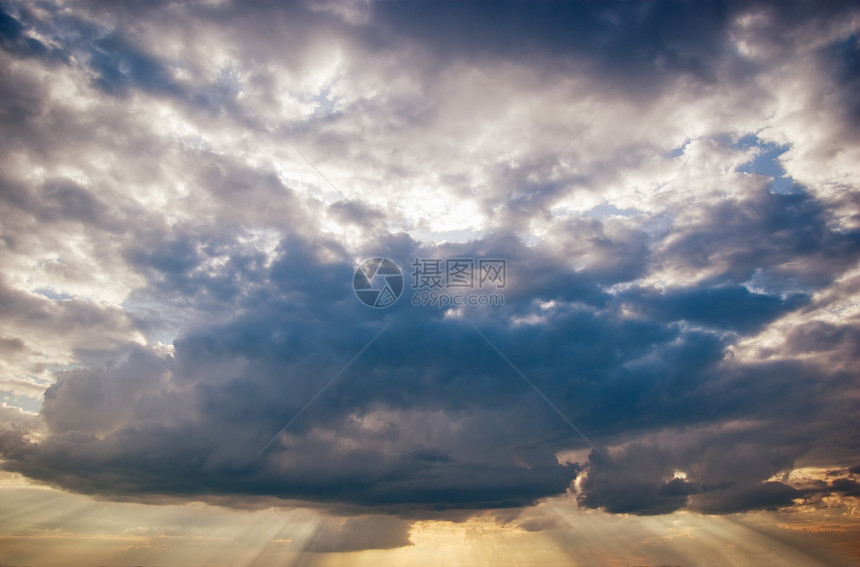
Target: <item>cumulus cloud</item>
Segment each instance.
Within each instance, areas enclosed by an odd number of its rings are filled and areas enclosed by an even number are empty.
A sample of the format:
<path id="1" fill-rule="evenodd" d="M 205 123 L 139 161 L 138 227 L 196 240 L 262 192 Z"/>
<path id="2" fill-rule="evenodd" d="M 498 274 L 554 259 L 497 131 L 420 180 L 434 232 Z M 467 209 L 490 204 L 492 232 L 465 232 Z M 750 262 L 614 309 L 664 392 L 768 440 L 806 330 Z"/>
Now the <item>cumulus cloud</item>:
<path id="1" fill-rule="evenodd" d="M 789 5 L 772 3 L 544 4 L 406 3 L 252 5 L 190 2 L 157 5 L 3 4 L 0 37 L 2 148 L 1 391 L 43 401 L 37 422 L 3 405 L 3 468 L 68 489 L 117 499 L 159 497 L 227 502 L 264 496 L 351 513 L 386 512 L 410 517 L 524 506 L 574 490 L 580 507 L 647 515 L 686 509 L 712 514 L 808 505 L 828 494 L 856 498 L 856 480 L 848 474 L 812 489 L 779 479 L 799 467 L 853 467 L 858 445 L 844 424 L 856 422 L 858 262 L 856 109 L 853 102 L 859 13 L 853 4 Z M 368 310 L 352 294 L 355 263 L 367 257 L 389 257 L 407 273 L 416 258 L 505 258 L 509 266 L 504 307 L 446 310 L 412 307 L 410 289 L 388 310 Z M 407 522 L 360 515 L 310 546 L 323 551 L 407 546 Z"/>

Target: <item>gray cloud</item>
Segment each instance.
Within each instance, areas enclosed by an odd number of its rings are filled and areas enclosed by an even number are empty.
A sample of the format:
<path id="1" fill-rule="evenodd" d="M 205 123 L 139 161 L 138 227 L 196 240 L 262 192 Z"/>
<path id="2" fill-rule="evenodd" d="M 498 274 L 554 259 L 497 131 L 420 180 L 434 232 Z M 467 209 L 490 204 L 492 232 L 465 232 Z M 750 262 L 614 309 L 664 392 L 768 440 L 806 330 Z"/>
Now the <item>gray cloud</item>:
<path id="1" fill-rule="evenodd" d="M 360 516 L 348 518 L 338 529 L 323 529 L 316 533 L 311 541 L 304 546 L 303 550 L 309 552 L 343 552 L 358 551 L 368 549 L 391 549 L 411 545 L 409 538 L 410 524 L 399 519 L 387 516 Z"/>

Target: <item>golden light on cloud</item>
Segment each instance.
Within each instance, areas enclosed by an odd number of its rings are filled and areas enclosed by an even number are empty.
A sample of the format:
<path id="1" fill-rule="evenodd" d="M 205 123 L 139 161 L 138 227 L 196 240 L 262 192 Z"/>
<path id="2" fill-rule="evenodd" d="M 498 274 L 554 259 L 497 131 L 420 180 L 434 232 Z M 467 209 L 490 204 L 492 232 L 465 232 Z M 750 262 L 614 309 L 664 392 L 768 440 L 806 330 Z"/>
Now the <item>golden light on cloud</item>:
<path id="1" fill-rule="evenodd" d="M 580 510 L 568 499 L 558 498 L 518 511 L 483 512 L 460 520 L 413 520 L 409 534 L 411 544 L 391 549 L 319 552 L 319 534 L 334 534 L 344 522 L 309 510 L 272 508 L 246 511 L 201 504 L 174 504 L 152 505 L 101 501 L 48 488 L 5 472 L 0 484 L 3 505 L 0 522 L 0 563 L 12 565 L 59 567 L 78 562 L 111 565 L 139 564 L 219 566 L 248 565 L 302 565 L 371 567 L 382 564 L 398 565 L 468 567 L 476 565 L 513 566 L 552 566 L 585 565 L 623 567 L 638 565 L 696 565 L 705 556 L 713 567 L 758 567 L 762 562 L 795 567 L 823 567 L 836 556 L 828 548 L 860 551 L 851 539 L 860 534 L 857 524 L 846 517 L 786 514 L 778 516 L 758 513 L 719 517 L 682 512 L 662 516 L 641 517 Z M 800 532 L 805 546 L 802 552 L 794 540 Z"/>

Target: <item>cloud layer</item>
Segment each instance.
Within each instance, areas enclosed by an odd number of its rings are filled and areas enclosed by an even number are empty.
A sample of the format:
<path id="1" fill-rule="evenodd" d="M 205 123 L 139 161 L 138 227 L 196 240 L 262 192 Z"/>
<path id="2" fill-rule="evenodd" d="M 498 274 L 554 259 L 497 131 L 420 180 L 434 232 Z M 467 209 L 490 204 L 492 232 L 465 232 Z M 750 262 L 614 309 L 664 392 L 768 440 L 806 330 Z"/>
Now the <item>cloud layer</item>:
<path id="1" fill-rule="evenodd" d="M 149 5 L 3 4 L 0 31 L 2 278 L 0 282 L 0 377 L 3 468 L 70 490 L 122 499 L 161 497 L 228 502 L 267 496 L 351 513 L 388 512 L 407 517 L 522 506 L 569 492 L 581 507 L 645 515 L 687 509 L 713 514 L 798 506 L 814 507 L 858 495 L 856 423 L 860 235 L 856 90 L 860 9 L 854 3 L 577 3 L 551 6 L 538 3 L 296 3 L 283 6 L 192 1 Z M 367 257 L 389 257 L 407 273 L 414 258 L 505 258 L 509 269 L 504 306 L 444 310 L 412 307 L 410 288 L 391 309 L 369 310 L 352 293 L 355 263 Z M 339 549 L 358 549 L 377 521 L 357 517 L 341 527 Z M 405 526 L 392 519 L 388 538 L 370 546 L 384 548 L 408 543 Z M 806 467 L 831 472 L 811 481 L 791 474 Z"/>

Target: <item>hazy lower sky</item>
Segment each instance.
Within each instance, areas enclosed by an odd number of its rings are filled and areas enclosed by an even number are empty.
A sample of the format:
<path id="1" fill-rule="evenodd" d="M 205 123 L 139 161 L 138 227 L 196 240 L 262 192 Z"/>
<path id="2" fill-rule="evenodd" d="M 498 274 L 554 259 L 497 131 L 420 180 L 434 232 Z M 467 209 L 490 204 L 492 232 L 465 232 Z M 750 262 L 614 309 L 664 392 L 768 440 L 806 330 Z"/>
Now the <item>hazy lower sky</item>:
<path id="1" fill-rule="evenodd" d="M 301 2 L 2 2 L 0 15 L 0 564 L 15 566 L 523 565 L 848 566 L 860 559 L 860 2 L 445 2 L 308 0 Z"/>

